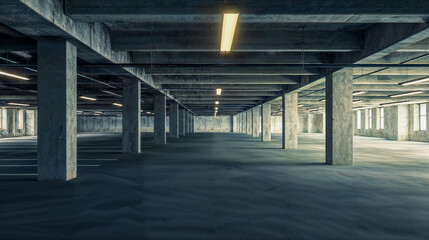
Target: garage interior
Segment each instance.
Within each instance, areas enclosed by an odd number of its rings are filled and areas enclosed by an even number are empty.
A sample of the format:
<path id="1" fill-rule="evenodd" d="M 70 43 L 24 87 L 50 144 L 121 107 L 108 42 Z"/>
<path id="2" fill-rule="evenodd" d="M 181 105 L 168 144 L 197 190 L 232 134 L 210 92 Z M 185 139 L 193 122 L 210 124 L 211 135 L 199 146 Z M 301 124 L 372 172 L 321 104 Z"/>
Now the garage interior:
<path id="1" fill-rule="evenodd" d="M 429 136 L 427 106 L 429 99 L 429 2 L 421 0 L 398 1 L 340 0 L 289 1 L 255 0 L 195 1 L 81 0 L 1 0 L 0 8 L 0 239 L 429 239 Z"/>

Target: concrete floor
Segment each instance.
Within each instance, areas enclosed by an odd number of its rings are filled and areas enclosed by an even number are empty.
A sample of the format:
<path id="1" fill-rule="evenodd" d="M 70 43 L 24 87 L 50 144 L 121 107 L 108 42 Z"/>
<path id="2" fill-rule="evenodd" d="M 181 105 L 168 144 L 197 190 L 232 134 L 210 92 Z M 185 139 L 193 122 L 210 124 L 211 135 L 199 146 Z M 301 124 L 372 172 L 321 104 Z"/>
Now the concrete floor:
<path id="1" fill-rule="evenodd" d="M 273 143 L 263 143 L 241 134 L 211 133 L 188 136 L 165 146 L 152 146 L 150 138 L 143 138 L 143 153 L 137 156 L 121 155 L 120 136 L 116 134 L 79 135 L 78 146 L 79 178 L 69 182 L 40 183 L 35 181 L 35 175 L 4 175 L 9 174 L 34 174 L 36 161 L 35 138 L 0 139 L 0 204 L 0 239 L 204 239 L 429 239 L 429 143 L 407 142 L 397 142 L 374 138 L 355 137 L 355 167 L 335 167 L 324 165 L 324 153 L 323 136 L 319 134 L 300 135 L 300 150 L 280 150 L 280 136 L 274 136 Z M 6 165 L 30 165 L 26 167 L 3 167 Z"/>

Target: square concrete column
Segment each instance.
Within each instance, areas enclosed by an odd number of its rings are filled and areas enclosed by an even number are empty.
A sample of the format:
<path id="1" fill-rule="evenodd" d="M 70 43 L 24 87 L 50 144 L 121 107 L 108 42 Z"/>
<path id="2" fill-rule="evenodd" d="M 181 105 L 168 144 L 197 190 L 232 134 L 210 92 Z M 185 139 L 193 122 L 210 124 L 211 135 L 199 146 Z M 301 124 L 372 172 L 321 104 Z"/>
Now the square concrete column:
<path id="1" fill-rule="evenodd" d="M 162 94 L 157 94 L 155 95 L 154 96 L 154 143 L 157 144 L 166 144 L 166 96 Z"/>
<path id="2" fill-rule="evenodd" d="M 141 149 L 141 88 L 140 81 L 131 79 L 123 79 L 122 85 L 123 97 L 123 106 L 122 110 L 123 114 L 122 123 L 122 139 L 123 153 L 140 153 Z"/>
<path id="3" fill-rule="evenodd" d="M 38 181 L 66 181 L 77 177 L 77 118 L 76 114 L 77 106 L 77 54 L 76 47 L 67 41 L 61 40 L 39 40 L 37 45 L 38 85 L 38 117 L 37 121 L 38 129 L 37 149 L 38 155 Z"/>
<path id="4" fill-rule="evenodd" d="M 283 107 L 282 116 L 282 149 L 298 149 L 298 138 L 299 126 L 298 103 L 298 93 L 288 93 L 282 95 L 282 109 Z"/>
<path id="5" fill-rule="evenodd" d="M 179 135 L 181 136 L 185 136 L 186 134 L 186 122 L 185 124 L 186 116 L 185 109 L 180 109 L 179 112 Z"/>
<path id="6" fill-rule="evenodd" d="M 246 121 L 247 119 L 246 128 L 246 134 L 248 135 L 252 135 L 252 119 L 253 121 L 252 114 L 252 110 L 247 110 L 246 113 Z"/>
<path id="7" fill-rule="evenodd" d="M 190 132 L 188 131 L 190 130 L 189 123 L 189 113 L 186 109 L 185 111 L 185 134 L 188 135 L 189 135 Z"/>
<path id="8" fill-rule="evenodd" d="M 178 103 L 171 103 L 169 107 L 169 137 L 172 138 L 178 139 L 179 137 L 179 107 Z"/>
<path id="9" fill-rule="evenodd" d="M 353 96 L 353 73 L 351 69 L 348 70 L 341 71 L 330 74 L 326 78 L 326 141 L 325 145 L 326 163 L 332 165 L 353 165 Z"/>
<path id="10" fill-rule="evenodd" d="M 265 103 L 262 105 L 261 112 L 261 118 L 262 128 L 261 137 L 261 141 L 266 142 L 272 141 L 271 140 L 271 104 L 269 103 Z"/>
<path id="11" fill-rule="evenodd" d="M 261 107 L 257 106 L 252 109 L 252 137 L 257 138 L 261 137 L 260 136 L 260 131 L 261 127 L 260 120 L 260 108 Z"/>

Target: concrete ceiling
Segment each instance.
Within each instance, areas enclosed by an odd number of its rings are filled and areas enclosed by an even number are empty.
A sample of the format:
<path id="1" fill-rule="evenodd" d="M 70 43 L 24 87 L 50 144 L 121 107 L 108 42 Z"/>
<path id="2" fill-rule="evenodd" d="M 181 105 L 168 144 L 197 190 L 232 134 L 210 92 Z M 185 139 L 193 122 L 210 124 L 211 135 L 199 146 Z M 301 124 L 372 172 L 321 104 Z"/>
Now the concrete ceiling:
<path id="1" fill-rule="evenodd" d="M 220 101 L 219 115 L 235 114 L 271 100 L 275 111 L 279 106 L 278 98 L 282 93 L 292 91 L 299 92 L 300 111 L 305 112 L 316 107 L 324 111 L 324 78 L 329 72 L 355 64 L 398 64 L 393 67 L 354 67 L 354 90 L 368 92 L 354 98 L 360 101 L 355 107 L 375 107 L 382 103 L 401 100 L 426 101 L 429 97 L 429 85 L 400 86 L 399 83 L 429 75 L 429 68 L 403 66 L 409 64 L 429 64 L 429 2 L 422 0 L 409 0 L 405 6 L 402 1 L 338 0 L 291 1 L 249 0 L 227 1 L 227 6 L 221 1 L 183 1 L 167 0 L 163 1 L 115 0 L 51 0 L 41 1 L 19 0 L 8 0 L 0 2 L 0 64 L 31 64 L 27 68 L 21 67 L 0 68 L 30 77 L 32 81 L 21 81 L 0 76 L 0 105 L 10 101 L 23 102 L 37 105 L 37 69 L 31 65 L 36 63 L 37 56 L 36 47 L 37 39 L 48 37 L 59 37 L 67 39 L 78 47 L 78 93 L 84 95 L 94 96 L 100 101 L 92 102 L 78 100 L 78 109 L 120 112 L 119 107 L 112 106 L 111 102 L 121 102 L 121 78 L 132 78 L 142 82 L 142 106 L 144 110 L 153 111 L 153 94 L 160 92 L 167 95 L 170 101 L 177 101 L 198 115 L 213 115 L 216 100 Z M 232 52 L 224 54 L 219 53 L 222 11 L 231 4 L 240 11 L 240 15 Z M 388 95 L 421 89 L 425 94 L 408 97 L 391 99 Z M 222 96 L 215 96 L 215 90 L 218 86 L 224 90 Z M 127 68 L 114 64 L 130 64 Z"/>

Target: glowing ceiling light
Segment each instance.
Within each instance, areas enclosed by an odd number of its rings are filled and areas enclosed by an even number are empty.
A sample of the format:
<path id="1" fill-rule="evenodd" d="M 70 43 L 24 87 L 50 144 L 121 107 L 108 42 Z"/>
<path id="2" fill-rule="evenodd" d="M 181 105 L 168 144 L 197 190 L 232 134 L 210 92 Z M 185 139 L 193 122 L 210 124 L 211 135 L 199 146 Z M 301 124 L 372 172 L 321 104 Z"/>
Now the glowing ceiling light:
<path id="1" fill-rule="evenodd" d="M 318 111 L 320 109 L 318 108 L 313 108 L 309 109 L 306 110 L 310 111 Z"/>
<path id="2" fill-rule="evenodd" d="M 394 98 L 408 96 L 413 95 L 422 94 L 425 92 L 421 91 L 413 91 L 411 92 L 400 93 L 398 94 L 389 95 L 389 97 Z"/>
<path id="3" fill-rule="evenodd" d="M 218 105 L 219 103 L 219 101 L 215 101 L 215 104 Z"/>
<path id="4" fill-rule="evenodd" d="M 29 104 L 19 103 L 9 102 L 6 104 L 14 106 L 18 106 L 29 107 L 30 105 Z"/>
<path id="5" fill-rule="evenodd" d="M 98 99 L 94 98 L 85 96 L 79 96 L 80 100 L 81 99 L 92 101 L 96 101 Z"/>
<path id="6" fill-rule="evenodd" d="M 360 91 L 355 91 L 355 93 L 354 91 L 352 95 L 355 96 L 367 93 L 368 92 Z"/>
<path id="7" fill-rule="evenodd" d="M 236 27 L 239 14 L 237 13 L 224 13 L 223 20 L 222 34 L 220 51 L 223 52 L 230 52 L 233 40 Z"/>
<path id="8" fill-rule="evenodd" d="M 1 71 L 0 70 L 0 75 L 8 76 L 11 77 L 23 80 L 30 80 L 29 78 L 20 76 L 14 74 L 8 73 Z"/>
<path id="9" fill-rule="evenodd" d="M 146 112 L 146 114 L 151 114 L 151 112 Z"/>
<path id="10" fill-rule="evenodd" d="M 380 106 L 385 106 L 383 107 L 390 106 L 405 104 L 409 104 L 410 101 L 408 100 L 403 100 L 405 101 L 400 101 L 396 102 L 386 103 L 380 104 Z"/>
<path id="11" fill-rule="evenodd" d="M 296 107 L 304 107 L 304 104 L 300 104 Z"/>
<path id="12" fill-rule="evenodd" d="M 111 104 L 118 107 L 122 107 L 123 105 L 119 103 L 114 103 L 116 102 L 113 103 Z"/>
<path id="13" fill-rule="evenodd" d="M 215 107 L 216 112 L 218 109 L 218 107 Z"/>
<path id="14" fill-rule="evenodd" d="M 326 102 L 326 99 L 321 99 L 318 101 L 322 102 Z"/>
<path id="15" fill-rule="evenodd" d="M 217 88 L 216 91 L 216 95 L 221 95 L 222 93 L 222 89 L 221 88 Z"/>
<path id="16" fill-rule="evenodd" d="M 100 115 L 104 113 L 100 111 L 94 111 L 94 114 Z"/>
<path id="17" fill-rule="evenodd" d="M 353 103 L 361 103 L 363 101 L 361 100 L 353 100 Z"/>
<path id="18" fill-rule="evenodd" d="M 429 77 L 426 77 L 418 79 L 405 82 L 399 83 L 399 85 L 406 86 L 410 85 L 417 84 L 425 82 L 428 82 L 429 81 Z"/>

